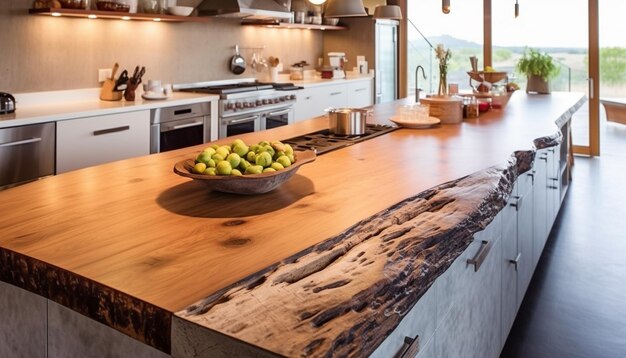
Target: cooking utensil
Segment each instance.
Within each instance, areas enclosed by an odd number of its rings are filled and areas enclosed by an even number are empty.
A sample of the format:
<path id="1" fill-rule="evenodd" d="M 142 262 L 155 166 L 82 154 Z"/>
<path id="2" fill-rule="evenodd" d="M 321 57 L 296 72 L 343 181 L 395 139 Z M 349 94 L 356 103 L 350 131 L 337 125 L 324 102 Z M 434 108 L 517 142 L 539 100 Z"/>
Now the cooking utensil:
<path id="1" fill-rule="evenodd" d="M 115 85 L 114 91 L 123 91 L 127 88 L 127 84 L 129 79 L 127 70 L 123 70 L 116 82 Z"/>
<path id="2" fill-rule="evenodd" d="M 372 111 L 371 110 L 350 108 L 328 108 L 327 110 L 329 117 L 329 130 L 332 134 L 339 135 L 344 135 L 348 136 L 361 135 L 365 134 L 367 119 L 367 117 L 371 115 Z"/>
<path id="3" fill-rule="evenodd" d="M 233 74 L 239 75 L 245 72 L 246 68 L 246 62 L 244 58 L 239 54 L 239 48 L 237 44 L 235 47 L 235 55 L 231 58 L 230 65 L 230 69 Z"/>
<path id="4" fill-rule="evenodd" d="M 103 84 L 100 93 L 100 99 L 108 101 L 117 101 L 122 99 L 123 95 L 122 91 L 116 91 L 115 89 L 116 85 L 115 76 L 119 68 L 119 64 L 115 63 L 112 70 L 111 74 L 111 78 L 106 79 Z"/>
<path id="5" fill-rule="evenodd" d="M 16 101 L 14 96 L 8 93 L 2 92 L 0 92 L 0 115 L 3 114 L 7 114 L 15 112 L 16 106 Z"/>

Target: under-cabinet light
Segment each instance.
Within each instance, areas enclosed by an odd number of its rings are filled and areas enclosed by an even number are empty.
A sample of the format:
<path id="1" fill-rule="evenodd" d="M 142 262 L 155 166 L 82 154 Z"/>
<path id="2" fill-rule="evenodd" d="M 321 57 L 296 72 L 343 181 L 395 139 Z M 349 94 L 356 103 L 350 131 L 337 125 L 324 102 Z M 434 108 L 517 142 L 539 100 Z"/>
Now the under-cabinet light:
<path id="1" fill-rule="evenodd" d="M 87 18 L 92 19 L 97 19 L 97 15 L 91 14 L 87 16 L 89 17 Z"/>
<path id="2" fill-rule="evenodd" d="M 158 22 L 162 21 L 161 20 L 161 18 L 154 18 L 153 21 Z"/>
<path id="3" fill-rule="evenodd" d="M 61 13 L 55 12 L 54 12 L 50 14 L 52 15 L 50 16 L 59 17 L 61 16 Z"/>
<path id="4" fill-rule="evenodd" d="M 124 16 L 120 19 L 127 21 L 131 19 L 129 16 Z"/>

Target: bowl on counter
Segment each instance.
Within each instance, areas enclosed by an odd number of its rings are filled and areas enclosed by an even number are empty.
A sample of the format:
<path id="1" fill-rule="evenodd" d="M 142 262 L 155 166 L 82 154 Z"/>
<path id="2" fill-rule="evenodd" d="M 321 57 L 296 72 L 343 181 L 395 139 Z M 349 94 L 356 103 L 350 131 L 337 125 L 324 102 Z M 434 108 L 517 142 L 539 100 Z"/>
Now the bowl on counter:
<path id="1" fill-rule="evenodd" d="M 324 17 L 323 19 L 323 23 L 324 25 L 337 26 L 338 22 L 339 22 L 339 18 L 334 18 Z"/>
<path id="2" fill-rule="evenodd" d="M 179 16 L 190 16 L 194 9 L 194 7 L 184 6 L 171 6 L 167 8 L 167 12 L 172 15 Z"/>
<path id="3" fill-rule="evenodd" d="M 316 159 L 316 153 L 311 150 L 294 152 L 295 162 L 290 166 L 286 168 L 275 172 L 238 176 L 222 176 L 218 175 L 214 176 L 194 173 L 192 171 L 195 163 L 194 159 L 187 159 L 176 163 L 173 170 L 178 175 L 189 178 L 202 183 L 207 186 L 210 190 L 234 194 L 249 195 L 262 194 L 273 190 L 277 188 L 293 176 L 302 165 L 312 162 Z"/>

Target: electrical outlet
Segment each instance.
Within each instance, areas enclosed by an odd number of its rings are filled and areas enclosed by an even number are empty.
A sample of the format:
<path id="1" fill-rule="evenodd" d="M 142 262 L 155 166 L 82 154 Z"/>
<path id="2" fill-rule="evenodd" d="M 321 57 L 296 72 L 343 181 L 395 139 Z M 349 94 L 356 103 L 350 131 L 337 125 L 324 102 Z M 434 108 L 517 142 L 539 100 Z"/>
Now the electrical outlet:
<path id="1" fill-rule="evenodd" d="M 112 69 L 99 69 L 98 72 L 98 81 L 100 82 L 104 82 L 105 80 L 110 78 L 112 74 Z"/>

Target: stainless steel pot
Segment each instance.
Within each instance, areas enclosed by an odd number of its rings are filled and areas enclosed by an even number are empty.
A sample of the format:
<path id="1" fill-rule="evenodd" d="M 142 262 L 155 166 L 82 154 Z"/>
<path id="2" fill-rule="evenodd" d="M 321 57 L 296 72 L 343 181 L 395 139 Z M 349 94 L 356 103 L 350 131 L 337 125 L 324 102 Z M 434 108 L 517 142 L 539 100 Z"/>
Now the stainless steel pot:
<path id="1" fill-rule="evenodd" d="M 326 110 L 329 115 L 329 129 L 332 134 L 339 135 L 345 135 L 349 136 L 365 134 L 367 118 L 371 114 L 371 110 L 348 108 L 330 108 Z"/>

